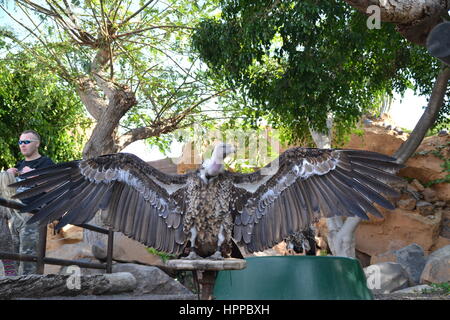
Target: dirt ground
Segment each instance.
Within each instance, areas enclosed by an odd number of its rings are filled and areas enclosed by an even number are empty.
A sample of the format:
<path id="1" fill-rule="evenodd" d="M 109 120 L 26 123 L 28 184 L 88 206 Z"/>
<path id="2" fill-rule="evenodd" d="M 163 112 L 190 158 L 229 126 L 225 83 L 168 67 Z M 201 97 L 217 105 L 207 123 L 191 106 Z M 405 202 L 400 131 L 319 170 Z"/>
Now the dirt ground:
<path id="1" fill-rule="evenodd" d="M 418 293 L 416 294 L 410 293 L 406 294 L 374 294 L 374 299 L 377 300 L 450 300 L 450 294 L 430 293 Z"/>

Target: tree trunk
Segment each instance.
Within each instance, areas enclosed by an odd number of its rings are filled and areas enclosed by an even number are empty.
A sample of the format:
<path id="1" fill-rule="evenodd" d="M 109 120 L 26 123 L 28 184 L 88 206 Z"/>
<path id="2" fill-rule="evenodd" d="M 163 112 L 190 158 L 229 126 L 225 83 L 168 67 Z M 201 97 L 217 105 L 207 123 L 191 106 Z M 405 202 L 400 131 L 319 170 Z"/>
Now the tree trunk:
<path id="1" fill-rule="evenodd" d="M 347 217 L 344 221 L 342 216 L 338 216 L 331 218 L 327 218 L 328 238 L 328 244 L 333 255 L 336 256 L 350 257 L 355 258 L 355 247 L 356 243 L 355 238 L 355 231 L 361 220 L 360 218 L 356 217 Z"/>
<path id="2" fill-rule="evenodd" d="M 343 0 L 364 14 L 369 14 L 368 9 L 370 6 L 374 6 L 380 10 L 381 21 L 393 23 L 397 25 L 397 30 L 404 38 L 413 43 L 420 45 L 425 46 L 427 36 L 434 26 L 443 21 L 442 16 L 446 14 L 450 4 L 444 0 L 422 0 L 420 1 L 414 0 Z"/>
<path id="3" fill-rule="evenodd" d="M 418 147 L 429 130 L 435 122 L 439 112 L 443 105 L 444 98 L 447 91 L 448 82 L 450 78 L 450 68 L 446 66 L 443 66 L 436 80 L 426 109 L 407 140 L 403 143 L 393 156 L 396 158 L 398 163 L 404 163 L 408 160 Z"/>
<path id="4" fill-rule="evenodd" d="M 83 159 L 87 159 L 105 154 L 120 152 L 117 142 L 118 140 L 116 136 L 117 128 L 121 119 L 129 109 L 137 103 L 135 95 L 132 91 L 127 88 L 123 88 L 95 75 L 97 85 L 104 91 L 107 100 L 100 98 L 94 88 L 92 79 L 82 79 L 77 90 L 84 104 L 89 112 L 97 121 L 96 125 L 90 137 L 83 150 Z M 107 236 L 103 234 L 84 229 L 83 237 L 85 242 L 91 245 L 98 241 L 106 242 Z M 99 211 L 90 222 L 91 224 L 104 227 L 100 212 Z"/>
<path id="5" fill-rule="evenodd" d="M 338 256 L 351 257 L 355 258 L 355 239 L 354 232 L 361 219 L 357 217 L 347 217 L 344 222 L 343 216 L 336 216 L 331 218 L 326 219 L 328 230 L 328 244 L 333 255 Z M 327 121 L 328 133 L 324 134 L 311 130 L 310 131 L 317 148 L 331 148 L 331 138 L 333 119 L 330 114 Z"/>
<path id="6" fill-rule="evenodd" d="M 131 107 L 137 103 L 134 93 L 128 90 L 117 88 L 110 96 L 108 106 L 103 111 L 97 121 L 97 123 L 92 133 L 90 138 L 84 148 L 83 153 L 83 158 L 86 159 L 105 154 L 119 152 L 119 150 L 116 141 L 117 141 L 116 132 L 118 126 L 121 119 Z"/>

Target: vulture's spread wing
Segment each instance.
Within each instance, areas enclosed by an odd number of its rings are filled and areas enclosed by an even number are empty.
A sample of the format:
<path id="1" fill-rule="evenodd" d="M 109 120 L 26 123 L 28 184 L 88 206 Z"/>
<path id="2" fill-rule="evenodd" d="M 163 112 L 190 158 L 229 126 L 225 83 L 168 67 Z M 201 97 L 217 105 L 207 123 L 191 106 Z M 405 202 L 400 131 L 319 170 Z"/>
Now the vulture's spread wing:
<path id="1" fill-rule="evenodd" d="M 294 232 L 305 229 L 321 214 L 327 218 L 338 215 L 349 216 L 357 216 L 367 220 L 366 211 L 380 217 L 381 215 L 372 203 L 376 203 L 386 208 L 393 209 L 393 205 L 381 195 L 398 196 L 397 192 L 384 183 L 401 181 L 401 178 L 389 173 L 403 167 L 396 163 L 394 158 L 373 152 L 354 150 L 294 148 L 288 150 L 279 157 L 276 169 L 270 174 L 264 175 L 263 169 L 250 174 L 231 174 L 235 187 L 232 206 L 235 212 L 235 224 L 233 234 L 234 239 L 248 248 L 250 252 L 259 251 L 272 247 Z M 274 166 L 273 162 L 267 166 L 265 171 L 269 171 L 269 166 Z"/>
<path id="2" fill-rule="evenodd" d="M 187 175 L 168 175 L 161 172 L 146 163 L 134 155 L 122 153 L 118 153 L 85 160 L 73 161 L 30 172 L 21 176 L 30 178 L 12 185 L 16 186 L 33 187 L 13 197 L 22 199 L 45 192 L 41 197 L 21 209 L 22 213 L 40 209 L 30 220 L 30 223 L 38 221 L 42 224 L 61 218 L 57 229 L 67 224 L 81 224 L 91 220 L 100 208 L 109 211 L 105 223 L 112 226 L 115 231 L 120 231 L 132 238 L 156 249 L 171 253 L 179 253 L 182 249 L 185 238 L 183 231 L 184 191 Z"/>

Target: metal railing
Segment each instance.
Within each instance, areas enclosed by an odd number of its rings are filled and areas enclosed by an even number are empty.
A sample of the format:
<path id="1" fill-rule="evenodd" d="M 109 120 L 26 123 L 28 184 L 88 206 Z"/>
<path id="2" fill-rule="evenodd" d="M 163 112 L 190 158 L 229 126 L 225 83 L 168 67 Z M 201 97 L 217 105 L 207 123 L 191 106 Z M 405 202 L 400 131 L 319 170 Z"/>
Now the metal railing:
<path id="1" fill-rule="evenodd" d="M 47 231 L 47 225 L 43 226 L 39 228 L 39 239 L 37 245 L 37 255 L 19 254 L 18 253 L 4 252 L 0 251 L 0 260 L 6 259 L 20 261 L 35 262 L 37 266 L 36 270 L 36 274 L 43 274 L 44 272 L 45 264 L 48 264 L 64 266 L 76 265 L 83 268 L 102 269 L 106 270 L 106 273 L 112 273 L 113 242 L 114 238 L 114 232 L 111 228 L 107 229 L 92 225 L 86 224 L 81 224 L 76 226 L 96 232 L 108 235 L 106 263 L 98 263 L 84 262 L 76 260 L 61 259 L 46 257 Z"/>

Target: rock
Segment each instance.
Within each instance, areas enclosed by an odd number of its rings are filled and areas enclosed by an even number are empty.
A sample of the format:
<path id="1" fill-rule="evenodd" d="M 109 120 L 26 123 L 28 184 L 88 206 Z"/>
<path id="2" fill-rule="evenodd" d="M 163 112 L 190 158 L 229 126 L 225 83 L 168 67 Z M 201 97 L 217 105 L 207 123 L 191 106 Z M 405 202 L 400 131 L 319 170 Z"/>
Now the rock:
<path id="1" fill-rule="evenodd" d="M 434 204 L 434 206 L 438 208 L 442 208 L 446 206 L 446 203 L 443 201 L 436 201 Z"/>
<path id="2" fill-rule="evenodd" d="M 407 273 L 409 278 L 409 285 L 419 284 L 421 274 L 424 268 L 426 261 L 423 249 L 417 244 L 414 243 L 410 245 L 402 248 L 398 250 L 393 250 L 377 255 L 372 256 L 371 260 L 371 264 L 375 264 L 385 262 L 392 262 L 399 263 L 404 269 Z"/>
<path id="3" fill-rule="evenodd" d="M 71 244 L 65 244 L 57 249 L 51 251 L 45 252 L 47 257 L 55 258 L 69 260 L 73 260 L 88 259 L 94 262 L 99 262 L 96 261 L 94 256 L 89 245 L 83 242 Z M 62 267 L 57 265 L 52 265 L 46 264 L 44 272 L 46 274 L 58 274 Z"/>
<path id="4" fill-rule="evenodd" d="M 411 195 L 415 200 L 419 200 L 423 198 L 423 195 L 413 186 L 409 184 L 408 184 L 406 188 L 407 193 Z"/>
<path id="5" fill-rule="evenodd" d="M 345 148 L 364 150 L 369 150 L 382 153 L 388 155 L 393 155 L 400 146 L 407 138 L 405 135 L 398 135 L 388 134 L 385 128 L 378 126 L 365 126 L 364 129 L 364 135 L 360 136 L 356 134 L 352 134 L 349 143 L 345 145 Z"/>
<path id="6" fill-rule="evenodd" d="M 450 219 L 450 205 L 449 207 L 445 209 L 442 211 L 442 215 L 444 219 Z M 447 204 L 446 204 L 447 206 L 449 205 Z"/>
<path id="7" fill-rule="evenodd" d="M 368 255 L 360 251 L 356 250 L 355 251 L 355 255 L 356 259 L 358 259 L 362 267 L 364 268 L 370 265 L 371 257 Z"/>
<path id="8" fill-rule="evenodd" d="M 80 241 L 78 237 L 72 237 L 72 235 L 71 235 L 67 238 L 64 237 L 62 230 L 56 231 L 54 229 L 54 223 L 52 223 L 47 226 L 47 239 L 46 248 L 47 252 L 56 250 L 60 248 L 62 246 L 66 244 L 72 244 L 76 243 Z"/>
<path id="9" fill-rule="evenodd" d="M 160 257 L 153 254 L 149 253 L 146 246 L 140 243 L 125 236 L 119 232 L 114 232 L 114 243 L 113 258 L 115 261 L 124 262 L 139 263 L 149 265 L 162 266 L 165 264 Z M 107 245 L 103 242 L 96 242 L 92 247 L 92 251 L 97 259 L 104 260 L 106 259 Z"/>
<path id="10" fill-rule="evenodd" d="M 413 243 L 420 245 L 427 254 L 439 237 L 440 226 L 442 215 L 441 211 L 437 210 L 434 215 L 434 219 L 429 219 L 419 214 L 399 208 L 390 211 L 379 208 L 385 218 L 381 219 L 371 216 L 369 221 L 362 221 L 358 226 L 355 233 L 356 245 L 356 249 L 372 256 L 393 250 L 397 250 Z"/>
<path id="11" fill-rule="evenodd" d="M 396 127 L 395 126 L 394 131 L 398 133 L 397 134 L 401 135 L 405 132 L 401 129 L 402 128 Z"/>
<path id="12" fill-rule="evenodd" d="M 367 280 L 367 285 L 369 289 L 371 289 L 374 294 L 384 294 L 399 290 L 408 287 L 408 275 L 407 273 L 400 264 L 392 262 L 384 262 L 369 266 L 363 269 L 365 273 Z"/>
<path id="13" fill-rule="evenodd" d="M 424 216 L 427 216 L 433 214 L 434 210 L 434 208 L 432 204 L 428 202 L 424 201 L 419 201 L 416 203 L 416 207 L 420 214 Z"/>
<path id="14" fill-rule="evenodd" d="M 431 186 L 432 189 L 436 191 L 437 198 L 442 201 L 446 201 L 449 202 L 450 200 L 450 183 L 446 182 L 441 182 L 443 183 L 438 183 Z"/>
<path id="15" fill-rule="evenodd" d="M 410 245 L 395 251 L 395 254 L 397 258 L 397 261 L 405 270 L 408 273 L 411 285 L 415 284 L 419 284 L 421 274 L 425 266 L 426 262 L 423 249 L 417 244 L 414 243 Z"/>
<path id="16" fill-rule="evenodd" d="M 17 298 L 34 297 L 38 298 L 43 297 L 61 296 L 92 295 L 112 294 L 133 291 L 136 286 L 136 280 L 133 275 L 129 273 L 122 272 L 120 273 L 88 276 L 76 275 L 57 275 L 53 274 L 41 275 L 34 275 L 36 274 L 21 276 L 0 278 L 0 299 L 10 299 Z"/>
<path id="17" fill-rule="evenodd" d="M 450 140 L 450 135 L 446 135 L 441 137 L 437 136 L 426 137 L 418 148 L 413 156 L 409 158 L 406 163 L 406 167 L 400 170 L 400 175 L 405 177 L 414 178 L 426 183 L 439 179 L 443 179 L 447 174 L 443 169 L 444 159 L 450 158 L 450 148 L 448 148 Z M 450 200 L 450 184 L 443 182 L 444 183 L 433 184 L 430 188 L 437 192 L 437 197 L 442 201 Z M 442 159 L 433 154 L 438 148 L 441 155 L 442 155 Z"/>
<path id="18" fill-rule="evenodd" d="M 427 262 L 423 271 L 420 278 L 420 282 L 424 284 L 429 283 L 442 283 L 450 281 L 450 245 L 448 245 L 435 251 L 428 256 Z"/>
<path id="19" fill-rule="evenodd" d="M 279 252 L 281 251 L 271 248 L 260 252 L 256 252 L 249 254 L 244 255 L 247 257 L 250 256 L 278 256 L 285 255 Z M 280 247 L 276 248 L 279 249 L 279 248 Z"/>
<path id="20" fill-rule="evenodd" d="M 450 209 L 447 209 L 443 210 L 443 215 L 441 229 L 440 235 L 442 236 L 450 239 Z"/>
<path id="21" fill-rule="evenodd" d="M 409 184 L 412 186 L 418 191 L 424 191 L 425 187 L 416 179 L 412 179 L 414 180 Z"/>
<path id="22" fill-rule="evenodd" d="M 448 135 L 448 131 L 446 130 L 440 130 L 438 134 L 439 137 L 444 137 Z"/>
<path id="23" fill-rule="evenodd" d="M 385 262 L 397 262 L 397 258 L 395 254 L 395 250 L 391 250 L 386 252 L 374 255 L 371 257 L 370 264 L 368 265 L 372 265 Z"/>
<path id="24" fill-rule="evenodd" d="M 394 294 L 421 293 L 424 291 L 429 290 L 433 290 L 433 288 L 431 286 L 427 285 L 418 285 L 410 287 L 407 288 L 392 292 Z"/>
<path id="25" fill-rule="evenodd" d="M 423 197 L 424 195 L 424 200 L 428 202 L 435 202 L 439 200 L 437 196 L 437 192 L 434 190 L 428 187 L 422 191 Z"/>
<path id="26" fill-rule="evenodd" d="M 433 252 L 448 245 L 450 245 L 450 238 L 442 236 L 439 236 L 437 241 L 435 242 L 430 251 Z"/>
<path id="27" fill-rule="evenodd" d="M 177 281 L 170 277 L 158 267 L 134 264 L 130 263 L 120 263 L 113 265 L 113 272 L 129 272 L 137 279 L 137 286 L 133 293 L 134 295 L 151 294 L 165 295 L 176 294 L 191 294 L 191 292 Z"/>
<path id="28" fill-rule="evenodd" d="M 283 241 L 278 244 L 274 246 L 271 249 L 267 249 L 269 250 L 273 249 L 273 250 L 278 253 L 275 255 L 287 255 L 291 254 L 291 253 L 287 247 L 287 245 L 285 241 Z"/>
<path id="29" fill-rule="evenodd" d="M 409 198 L 397 200 L 397 206 L 402 209 L 409 210 L 414 210 L 416 207 L 416 199 L 409 197 Z"/>
<path id="30" fill-rule="evenodd" d="M 88 275 L 105 274 L 107 270 L 103 269 L 85 268 L 79 267 L 79 272 L 83 275 Z M 58 274 L 65 275 L 69 275 L 73 273 L 74 272 L 74 268 L 78 268 L 78 267 L 73 265 L 74 266 L 63 266 L 58 273 Z M 95 263 L 103 263 L 96 259 L 87 258 L 83 258 L 81 259 L 76 260 L 80 262 Z"/>
<path id="31" fill-rule="evenodd" d="M 363 123 L 365 124 L 363 125 L 369 126 L 373 124 L 373 121 L 369 119 L 364 119 Z"/>
<path id="32" fill-rule="evenodd" d="M 104 241 L 98 240 L 93 244 L 91 249 L 94 256 L 98 259 L 102 261 L 105 261 L 107 257 L 107 246 Z M 122 247 L 118 246 L 119 245 L 114 245 L 113 252 L 113 260 L 117 260 L 117 258 L 123 256 L 125 253 Z"/>
<path id="33" fill-rule="evenodd" d="M 83 241 L 83 228 L 69 224 L 69 225 L 64 226 L 61 230 L 61 236 L 66 240 L 68 240 L 72 242 L 76 242 Z"/>

